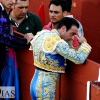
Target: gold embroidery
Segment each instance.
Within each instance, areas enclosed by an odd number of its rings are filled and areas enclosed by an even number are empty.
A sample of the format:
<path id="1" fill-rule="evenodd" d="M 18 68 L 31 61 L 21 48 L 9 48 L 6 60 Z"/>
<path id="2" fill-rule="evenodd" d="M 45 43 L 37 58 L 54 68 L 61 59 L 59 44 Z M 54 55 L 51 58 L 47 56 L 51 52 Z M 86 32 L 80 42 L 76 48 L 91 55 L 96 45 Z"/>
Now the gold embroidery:
<path id="1" fill-rule="evenodd" d="M 61 39 L 58 35 L 54 34 L 50 34 L 52 35 L 49 35 L 46 39 L 44 43 L 44 49 L 47 51 L 52 51 L 55 46 L 56 42 L 60 40 Z"/>
<path id="2" fill-rule="evenodd" d="M 55 100 L 55 91 L 57 82 L 59 78 L 59 75 L 61 74 L 56 73 L 41 71 L 39 71 L 38 78 L 37 82 L 36 83 L 37 87 L 36 85 L 36 95 L 38 98 L 38 100 L 44 100 L 45 97 L 45 100 Z"/>
<path id="3" fill-rule="evenodd" d="M 45 63 L 43 62 L 37 62 L 39 61 L 34 60 L 34 65 L 35 65 L 40 68 L 43 69 L 45 69 L 49 71 L 59 72 L 63 72 L 64 74 L 65 71 L 65 67 L 63 66 L 57 67 L 56 65 L 56 67 L 49 65 L 45 65 Z"/>

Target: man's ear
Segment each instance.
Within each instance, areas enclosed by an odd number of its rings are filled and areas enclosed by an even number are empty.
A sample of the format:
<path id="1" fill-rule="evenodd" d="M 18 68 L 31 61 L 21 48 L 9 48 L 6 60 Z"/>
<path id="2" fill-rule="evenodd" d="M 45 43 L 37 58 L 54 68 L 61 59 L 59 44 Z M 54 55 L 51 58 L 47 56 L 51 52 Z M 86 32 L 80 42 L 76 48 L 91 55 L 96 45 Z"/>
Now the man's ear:
<path id="1" fill-rule="evenodd" d="M 61 37 L 65 34 L 66 30 L 66 27 L 64 26 L 63 25 L 60 29 L 60 33 Z"/>
<path id="2" fill-rule="evenodd" d="M 67 30 L 66 27 L 67 26 L 62 26 L 61 30 L 62 28 L 62 32 L 65 32 Z"/>

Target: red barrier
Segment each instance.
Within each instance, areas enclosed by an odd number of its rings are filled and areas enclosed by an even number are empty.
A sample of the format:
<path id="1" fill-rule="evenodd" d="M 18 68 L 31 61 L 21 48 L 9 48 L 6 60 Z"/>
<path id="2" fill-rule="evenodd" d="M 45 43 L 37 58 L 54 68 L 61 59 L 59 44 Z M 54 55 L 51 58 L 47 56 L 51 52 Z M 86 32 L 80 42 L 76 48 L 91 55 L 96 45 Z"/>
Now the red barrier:
<path id="1" fill-rule="evenodd" d="M 60 94 L 61 92 L 60 100 L 86 100 L 87 86 L 87 81 L 94 81 L 98 79 L 100 64 L 97 63 L 88 59 L 87 59 L 85 63 L 81 65 L 76 65 L 72 63 L 71 63 L 67 66 L 66 73 L 62 75 L 61 79 L 60 90 L 61 88 Z"/>
<path id="2" fill-rule="evenodd" d="M 93 81 L 90 86 L 90 100 L 100 100 L 100 82 L 94 83 Z"/>

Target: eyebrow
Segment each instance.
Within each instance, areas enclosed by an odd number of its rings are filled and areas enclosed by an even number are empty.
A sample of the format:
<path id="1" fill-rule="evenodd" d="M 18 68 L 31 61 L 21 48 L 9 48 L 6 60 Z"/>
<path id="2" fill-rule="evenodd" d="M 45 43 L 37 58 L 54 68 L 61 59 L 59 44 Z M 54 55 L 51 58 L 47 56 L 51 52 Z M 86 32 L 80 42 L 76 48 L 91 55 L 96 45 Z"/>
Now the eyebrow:
<path id="1" fill-rule="evenodd" d="M 18 8 L 22 9 L 25 8 L 27 9 L 29 6 L 19 6 Z"/>
<path id="2" fill-rule="evenodd" d="M 53 13 L 53 12 L 57 14 L 61 12 L 57 11 L 55 11 L 49 10 L 49 12 Z"/>

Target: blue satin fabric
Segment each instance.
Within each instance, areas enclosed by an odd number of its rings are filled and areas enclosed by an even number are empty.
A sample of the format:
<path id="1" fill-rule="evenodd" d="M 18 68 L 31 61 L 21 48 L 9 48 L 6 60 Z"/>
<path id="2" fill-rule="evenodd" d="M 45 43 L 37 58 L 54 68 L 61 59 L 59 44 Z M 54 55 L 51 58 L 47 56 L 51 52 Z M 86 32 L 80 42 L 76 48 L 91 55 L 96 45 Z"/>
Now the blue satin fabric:
<path id="1" fill-rule="evenodd" d="M 1 76 L 2 86 L 14 86 L 15 88 L 15 98 L 12 99 L 14 100 L 20 100 L 20 96 L 19 81 L 19 76 L 17 64 L 16 59 L 16 54 L 14 50 L 15 49 L 9 48 L 8 52 L 6 56 L 6 60 Z M 2 100 L 12 100 L 9 98 L 5 98 Z"/>

